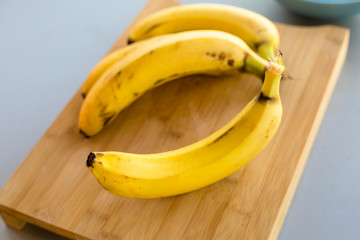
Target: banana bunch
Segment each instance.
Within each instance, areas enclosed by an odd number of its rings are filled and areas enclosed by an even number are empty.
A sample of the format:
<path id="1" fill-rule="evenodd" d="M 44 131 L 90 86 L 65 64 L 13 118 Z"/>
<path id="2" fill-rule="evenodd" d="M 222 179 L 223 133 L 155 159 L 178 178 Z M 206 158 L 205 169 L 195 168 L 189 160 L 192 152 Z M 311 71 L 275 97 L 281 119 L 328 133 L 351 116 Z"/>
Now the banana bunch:
<path id="1" fill-rule="evenodd" d="M 278 46 L 280 37 L 277 28 L 270 20 L 259 14 L 249 10 L 229 5 L 203 3 L 201 4 L 195 4 L 183 5 L 167 8 L 150 15 L 135 25 L 129 34 L 128 41 L 131 45 L 117 50 L 107 56 L 94 67 L 90 73 L 82 88 L 82 94 L 84 98 L 91 88 L 104 72 L 108 68 L 117 61 L 123 58 L 135 50 L 140 48 L 144 45 L 149 45 L 163 38 L 162 36 L 174 33 L 193 30 L 217 30 L 230 33 L 242 39 L 252 49 L 266 60 L 274 58 L 275 50 Z"/>
<path id="2" fill-rule="evenodd" d="M 113 121 L 121 111 L 149 90 L 175 79 L 194 74 L 206 74 L 216 76 L 238 72 L 246 72 L 254 74 L 263 81 L 261 92 L 236 116 L 226 125 L 208 137 L 188 146 L 168 152 L 152 154 L 138 154 L 119 152 L 91 152 L 87 158 L 86 165 L 101 185 L 110 192 L 120 196 L 132 198 L 154 198 L 171 196 L 195 190 L 213 183 L 230 175 L 256 156 L 269 142 L 278 128 L 282 114 L 282 106 L 279 94 L 279 87 L 284 68 L 281 54 L 275 50 L 279 42 L 279 36 L 275 26 L 268 20 L 260 15 L 246 10 L 219 4 L 195 4 L 170 8 L 151 15 L 134 27 L 129 36 L 129 45 L 115 51 L 103 59 L 93 68 L 83 86 L 82 91 L 84 99 L 80 112 L 78 125 L 81 133 L 86 137 L 94 136 Z"/>

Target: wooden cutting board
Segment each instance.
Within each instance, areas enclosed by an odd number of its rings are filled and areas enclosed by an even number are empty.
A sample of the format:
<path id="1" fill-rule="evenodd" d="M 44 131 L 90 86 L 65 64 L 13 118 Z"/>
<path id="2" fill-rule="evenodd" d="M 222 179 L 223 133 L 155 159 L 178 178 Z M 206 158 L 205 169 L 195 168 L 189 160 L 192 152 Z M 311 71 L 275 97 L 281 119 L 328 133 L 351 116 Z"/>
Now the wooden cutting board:
<path id="1" fill-rule="evenodd" d="M 262 153 L 247 165 L 229 177 L 208 187 L 181 196 L 150 200 L 128 199 L 112 195 L 101 187 L 84 165 L 89 151 L 115 150 L 142 153 L 161 152 L 185 146 L 209 135 L 224 125 L 241 110 L 247 102 L 259 92 L 261 81 L 250 75 L 244 74 L 218 78 L 201 76 L 193 76 L 180 79 L 150 91 L 121 113 L 115 122 L 94 138 L 86 139 L 78 132 L 77 119 L 82 100 L 79 91 L 77 92 L 0 192 L 0 211 L 4 220 L 9 226 L 20 229 L 28 222 L 69 238 L 78 239 L 276 239 L 279 232 L 302 172 L 345 58 L 349 39 L 349 30 L 335 26 L 301 27 L 277 24 L 281 37 L 281 48 L 287 69 L 280 91 L 284 109 L 282 124 L 275 137 Z M 151 0 L 144 8 L 134 22 L 154 11 L 177 4 L 174 0 Z M 126 31 L 111 50 L 125 45 L 127 36 Z"/>

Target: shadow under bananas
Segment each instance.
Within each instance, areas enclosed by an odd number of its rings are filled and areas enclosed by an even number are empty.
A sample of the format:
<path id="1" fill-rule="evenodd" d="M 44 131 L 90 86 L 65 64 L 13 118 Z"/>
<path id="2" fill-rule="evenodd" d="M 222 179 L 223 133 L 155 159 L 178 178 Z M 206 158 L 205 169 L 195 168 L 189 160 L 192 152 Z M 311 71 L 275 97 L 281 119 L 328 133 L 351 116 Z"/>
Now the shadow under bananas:
<path id="1" fill-rule="evenodd" d="M 121 112 L 112 123 L 95 136 L 89 139 L 89 141 L 98 143 L 96 151 L 104 151 L 109 150 L 136 153 L 153 153 L 167 151 L 182 147 L 191 144 L 208 136 L 229 122 L 234 116 L 238 114 L 247 103 L 260 92 L 262 83 L 260 79 L 250 74 L 244 73 L 238 73 L 229 75 L 216 77 L 203 75 L 197 75 L 185 77 L 170 82 L 149 91 Z M 100 145 L 106 144 L 106 150 Z"/>

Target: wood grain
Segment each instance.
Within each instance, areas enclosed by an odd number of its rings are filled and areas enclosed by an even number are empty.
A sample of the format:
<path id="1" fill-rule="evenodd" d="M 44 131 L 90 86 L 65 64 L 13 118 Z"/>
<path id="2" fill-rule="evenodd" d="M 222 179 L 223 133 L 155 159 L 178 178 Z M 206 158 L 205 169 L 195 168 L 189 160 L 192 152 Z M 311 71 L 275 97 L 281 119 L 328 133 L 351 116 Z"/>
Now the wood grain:
<path id="1" fill-rule="evenodd" d="M 128 199 L 115 196 L 102 189 L 84 165 L 89 151 L 115 150 L 139 153 L 161 152 L 181 147 L 202 139 L 220 128 L 239 112 L 249 100 L 257 94 L 261 86 L 260 81 L 251 75 L 243 74 L 221 77 L 191 76 L 174 81 L 150 91 L 121 113 L 114 122 L 96 137 L 86 140 L 77 130 L 77 119 L 82 100 L 79 90 L 29 154 L 0 192 L 0 211 L 5 222 L 10 226 L 20 228 L 27 222 L 73 239 L 276 239 L 296 188 L 346 55 L 349 37 L 349 30 L 335 26 L 299 27 L 277 24 L 281 37 L 281 48 L 287 69 L 280 91 L 284 109 L 283 121 L 275 137 L 261 154 L 244 167 L 224 180 L 203 189 L 174 197 L 150 200 Z M 144 8 L 135 21 L 154 11 L 176 4 L 173 0 L 151 0 Z M 127 30 L 111 50 L 123 46 L 127 38 Z"/>

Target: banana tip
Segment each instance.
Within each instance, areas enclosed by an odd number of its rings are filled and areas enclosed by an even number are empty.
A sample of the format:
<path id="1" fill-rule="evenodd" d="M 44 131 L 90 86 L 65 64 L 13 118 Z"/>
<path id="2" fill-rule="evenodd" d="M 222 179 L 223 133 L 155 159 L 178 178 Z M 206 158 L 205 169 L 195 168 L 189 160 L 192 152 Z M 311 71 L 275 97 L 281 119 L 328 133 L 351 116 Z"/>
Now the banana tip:
<path id="1" fill-rule="evenodd" d="M 90 136 L 85 133 L 81 128 L 79 131 L 85 138 L 90 138 Z"/>
<path id="2" fill-rule="evenodd" d="M 129 45 L 135 42 L 135 41 L 130 38 L 128 38 L 127 44 Z"/>
<path id="3" fill-rule="evenodd" d="M 87 160 L 86 161 L 86 165 L 89 169 L 90 166 L 91 168 L 92 166 L 95 161 L 96 156 L 95 155 L 92 151 L 88 156 Z"/>

